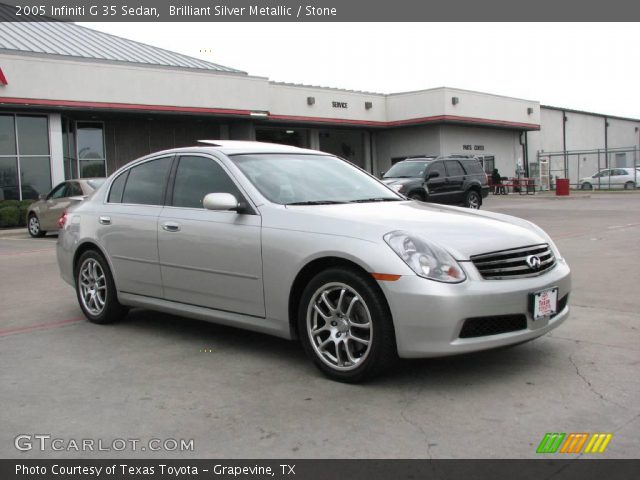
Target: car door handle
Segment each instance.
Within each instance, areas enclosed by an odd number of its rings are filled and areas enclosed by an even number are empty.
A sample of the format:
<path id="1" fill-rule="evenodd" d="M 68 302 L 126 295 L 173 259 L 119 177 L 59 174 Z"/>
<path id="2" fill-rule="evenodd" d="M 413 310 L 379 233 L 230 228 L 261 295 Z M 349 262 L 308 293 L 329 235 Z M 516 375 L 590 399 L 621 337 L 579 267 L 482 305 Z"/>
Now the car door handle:
<path id="1" fill-rule="evenodd" d="M 99 223 L 103 225 L 110 225 L 111 223 L 111 218 L 108 216 L 100 216 L 99 219 Z"/>
<path id="2" fill-rule="evenodd" d="M 162 224 L 163 231 L 164 230 L 168 232 L 176 232 L 180 231 L 181 226 L 177 223 L 173 222 L 166 222 Z"/>

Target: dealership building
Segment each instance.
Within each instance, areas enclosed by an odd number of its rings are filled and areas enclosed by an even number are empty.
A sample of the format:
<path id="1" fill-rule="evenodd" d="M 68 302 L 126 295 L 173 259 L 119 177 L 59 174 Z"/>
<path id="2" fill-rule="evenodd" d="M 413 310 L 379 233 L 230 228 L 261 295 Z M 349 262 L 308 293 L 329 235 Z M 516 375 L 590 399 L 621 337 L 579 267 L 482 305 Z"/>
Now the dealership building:
<path id="1" fill-rule="evenodd" d="M 240 139 L 282 143 L 326 151 L 342 157 L 377 175 L 395 162 L 411 156 L 459 154 L 475 154 L 483 160 L 486 172 L 497 167 L 503 176 L 533 176 L 542 190 L 553 186 L 554 177 L 576 179 L 604 168 L 630 166 L 640 163 L 640 120 L 545 106 L 536 101 L 444 87 L 411 92 L 383 94 L 275 82 L 231 68 L 67 23 L 0 23 L 0 198 L 33 198 L 68 178 L 108 175 L 121 166 L 145 154 L 164 149 L 196 144 L 199 139 Z"/>

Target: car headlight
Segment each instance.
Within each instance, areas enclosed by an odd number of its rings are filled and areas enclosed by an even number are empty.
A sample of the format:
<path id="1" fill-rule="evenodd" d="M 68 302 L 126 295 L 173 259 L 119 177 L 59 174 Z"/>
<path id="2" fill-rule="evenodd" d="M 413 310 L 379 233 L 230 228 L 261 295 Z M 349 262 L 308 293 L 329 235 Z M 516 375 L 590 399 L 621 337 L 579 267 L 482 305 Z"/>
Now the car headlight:
<path id="1" fill-rule="evenodd" d="M 401 192 L 404 186 L 405 185 L 399 184 L 395 184 L 390 186 L 391 189 L 397 192 Z"/>
<path id="2" fill-rule="evenodd" d="M 383 237 L 385 241 L 398 256 L 419 276 L 433 280 L 449 283 L 459 283 L 465 280 L 466 276 L 456 260 L 445 250 L 441 247 L 431 242 L 402 231 L 393 231 L 388 233 Z"/>

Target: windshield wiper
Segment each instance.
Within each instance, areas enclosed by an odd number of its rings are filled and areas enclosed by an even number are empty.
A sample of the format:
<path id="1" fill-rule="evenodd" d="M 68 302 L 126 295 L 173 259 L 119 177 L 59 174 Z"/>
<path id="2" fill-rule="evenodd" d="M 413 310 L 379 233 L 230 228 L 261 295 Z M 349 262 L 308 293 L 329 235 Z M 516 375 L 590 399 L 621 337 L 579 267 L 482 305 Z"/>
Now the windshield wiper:
<path id="1" fill-rule="evenodd" d="M 410 175 L 397 175 L 395 176 L 386 176 L 382 177 L 385 179 L 396 178 L 414 178 Z"/>
<path id="2" fill-rule="evenodd" d="M 378 197 L 374 198 L 370 198 L 353 200 L 348 203 L 359 203 L 378 202 L 397 201 L 401 201 L 403 200 L 399 198 Z"/>
<path id="3" fill-rule="evenodd" d="M 285 204 L 287 206 L 310 205 L 323 205 L 338 204 L 342 204 L 346 203 L 344 201 L 322 200 L 316 200 L 312 201 L 307 201 L 293 202 Z"/>

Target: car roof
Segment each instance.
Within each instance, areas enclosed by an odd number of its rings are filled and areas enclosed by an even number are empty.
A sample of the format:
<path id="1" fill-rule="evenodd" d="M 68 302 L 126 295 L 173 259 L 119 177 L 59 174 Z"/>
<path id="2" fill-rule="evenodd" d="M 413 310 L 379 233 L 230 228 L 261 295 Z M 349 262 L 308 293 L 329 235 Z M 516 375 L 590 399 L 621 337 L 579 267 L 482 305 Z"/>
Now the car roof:
<path id="1" fill-rule="evenodd" d="M 220 152 L 226 155 L 251 154 L 266 153 L 312 154 L 321 155 L 330 155 L 324 152 L 286 145 L 272 143 L 251 141 L 227 140 L 198 140 L 198 142 L 204 145 L 198 146 L 179 148 L 168 150 L 162 153 L 195 152 L 211 152 L 213 151 Z"/>

